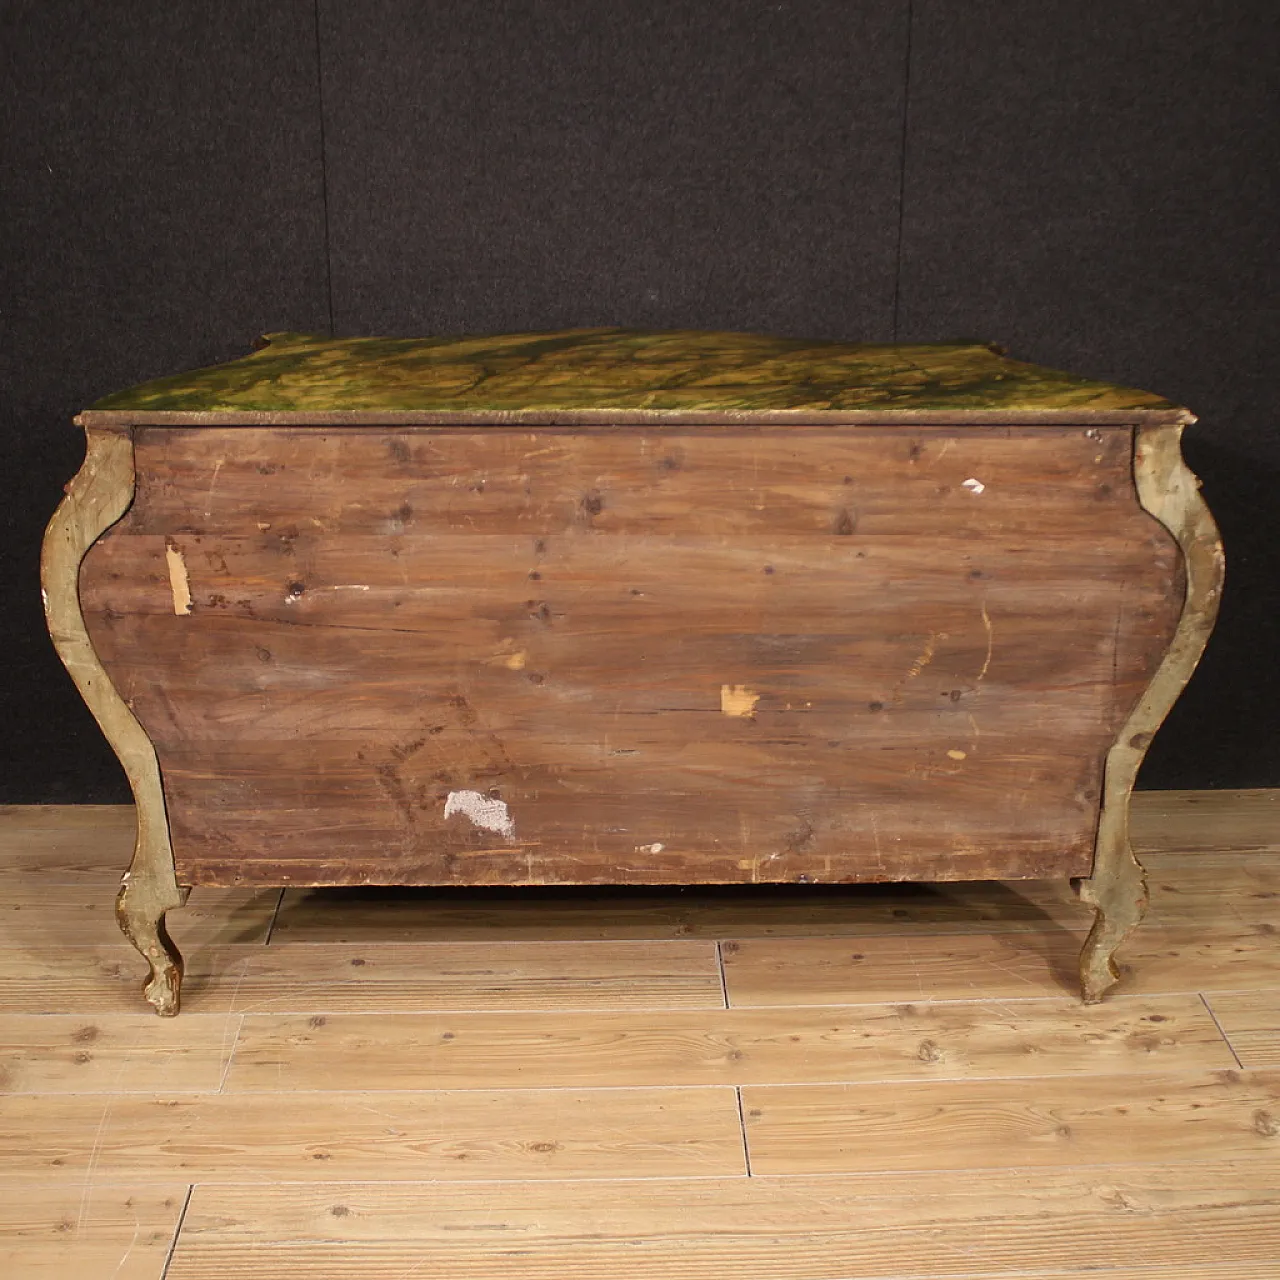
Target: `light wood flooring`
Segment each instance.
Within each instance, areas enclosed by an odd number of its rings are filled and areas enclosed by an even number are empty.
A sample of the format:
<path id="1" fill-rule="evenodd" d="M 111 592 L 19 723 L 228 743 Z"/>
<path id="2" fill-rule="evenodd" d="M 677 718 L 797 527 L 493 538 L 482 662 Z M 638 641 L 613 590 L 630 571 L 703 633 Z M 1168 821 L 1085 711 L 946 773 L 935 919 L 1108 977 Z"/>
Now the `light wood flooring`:
<path id="1" fill-rule="evenodd" d="M 1078 1003 L 1072 966 L 1090 916 L 1063 883 L 642 891 L 197 891 L 170 923 L 189 964 L 182 1016 L 161 1021 L 140 1000 L 140 960 L 116 933 L 111 899 L 132 840 L 132 810 L 100 807 L 0 808 L 0 1276 L 17 1280 L 434 1280 L 614 1280 L 890 1280 L 1034 1276 L 1046 1280 L 1277 1280 L 1280 1276 L 1280 792 L 1146 793 L 1137 797 L 1137 843 L 1151 872 L 1153 911 L 1125 950 L 1126 982 L 1099 1008 Z"/>

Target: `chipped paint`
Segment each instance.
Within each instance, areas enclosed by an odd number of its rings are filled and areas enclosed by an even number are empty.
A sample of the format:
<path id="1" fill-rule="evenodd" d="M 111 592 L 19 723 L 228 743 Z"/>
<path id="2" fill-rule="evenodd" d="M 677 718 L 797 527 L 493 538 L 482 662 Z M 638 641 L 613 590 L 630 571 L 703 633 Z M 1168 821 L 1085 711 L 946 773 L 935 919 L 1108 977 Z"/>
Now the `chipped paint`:
<path id="1" fill-rule="evenodd" d="M 721 710 L 724 715 L 732 717 L 753 717 L 760 695 L 745 685 L 722 685 L 720 693 Z"/>
<path id="2" fill-rule="evenodd" d="M 524 651 L 520 651 L 506 657 L 503 661 L 503 665 L 510 670 L 516 671 L 524 669 L 528 657 Z"/>
<path id="3" fill-rule="evenodd" d="M 986 487 L 984 483 L 975 478 L 971 477 L 962 482 L 962 486 L 975 495 L 979 495 L 983 493 Z"/>
<path id="4" fill-rule="evenodd" d="M 654 842 L 652 843 L 639 845 L 635 847 L 635 852 L 639 853 L 660 854 L 664 849 L 664 844 L 660 842 Z"/>
<path id="5" fill-rule="evenodd" d="M 475 826 L 501 835 L 508 841 L 513 841 L 515 837 L 514 822 L 504 801 L 473 790 L 462 790 L 448 793 L 444 809 L 445 820 L 458 813 L 469 819 Z"/>
<path id="6" fill-rule="evenodd" d="M 952 748 L 948 750 L 946 754 L 951 760 L 961 761 L 967 758 L 967 754 L 964 750 Z"/>
<path id="7" fill-rule="evenodd" d="M 179 616 L 190 615 L 192 600 L 187 567 L 183 553 L 175 543 L 166 540 L 166 560 L 174 614 Z"/>

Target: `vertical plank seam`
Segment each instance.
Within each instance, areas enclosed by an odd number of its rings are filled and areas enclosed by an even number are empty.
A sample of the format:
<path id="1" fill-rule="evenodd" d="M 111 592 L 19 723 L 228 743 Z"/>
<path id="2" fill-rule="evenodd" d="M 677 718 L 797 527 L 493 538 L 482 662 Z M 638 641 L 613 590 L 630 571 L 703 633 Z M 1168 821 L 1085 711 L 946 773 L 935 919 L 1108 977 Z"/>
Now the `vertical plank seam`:
<path id="1" fill-rule="evenodd" d="M 286 890 L 283 886 L 279 891 L 276 903 L 269 922 L 266 935 L 263 943 L 264 947 L 269 946 L 274 932 Z"/>
<path id="2" fill-rule="evenodd" d="M 742 1094 L 742 1088 L 739 1084 L 734 1086 L 736 1096 L 745 1172 L 747 1177 L 754 1176 L 752 1172 L 749 1145 L 745 1124 L 744 1104 Z"/>
<path id="3" fill-rule="evenodd" d="M 1241 1071 L 1246 1069 L 1235 1048 L 1230 1038 L 1225 1031 L 1204 992 L 1197 992 L 1201 1001 L 1236 1062 L 1237 1066 Z"/>
<path id="4" fill-rule="evenodd" d="M 898 213 L 891 341 L 898 342 L 904 235 L 910 81 L 912 54 L 913 16 L 913 0 L 906 0 L 906 34 L 904 64 L 902 117 L 900 139 Z"/>
<path id="5" fill-rule="evenodd" d="M 322 207 L 326 292 L 329 336 L 333 338 L 335 331 L 328 178 L 327 173 L 327 149 L 323 84 L 322 39 L 320 0 L 314 0 L 314 38 L 316 62 L 316 81 L 319 134 Z"/>
<path id="6" fill-rule="evenodd" d="M 721 940 L 716 940 L 715 946 L 716 959 L 721 988 L 723 1007 L 726 1009 L 731 1008 L 727 989 L 727 977 L 725 971 Z"/>
<path id="7" fill-rule="evenodd" d="M 160 1280 L 167 1280 L 172 1263 L 194 1190 L 194 1184 L 189 1184 L 174 1232 L 170 1246 L 166 1256 Z"/>

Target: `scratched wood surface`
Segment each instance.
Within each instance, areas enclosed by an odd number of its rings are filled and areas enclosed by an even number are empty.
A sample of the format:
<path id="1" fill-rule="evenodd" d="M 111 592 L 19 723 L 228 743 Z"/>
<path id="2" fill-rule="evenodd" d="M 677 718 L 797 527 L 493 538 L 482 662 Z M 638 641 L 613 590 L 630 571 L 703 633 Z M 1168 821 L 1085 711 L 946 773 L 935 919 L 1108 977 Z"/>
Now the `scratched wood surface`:
<path id="1" fill-rule="evenodd" d="M 1126 428 L 839 430 L 539 433 L 535 431 L 140 429 L 138 498 L 128 516 L 87 556 L 81 597 L 97 652 L 156 743 L 165 781 L 180 881 L 198 884 L 501 884 L 924 880 L 1086 874 L 1090 867 L 1102 757 L 1165 648 L 1180 604 L 1180 567 L 1171 539 L 1136 505 Z"/>
<path id="2" fill-rule="evenodd" d="M 1075 950 L 1090 915 L 1058 882 L 786 888 L 746 887 L 401 891 L 398 911 L 359 908 L 348 890 L 274 892 L 229 933 L 212 922 L 241 890 L 199 887 L 171 921 L 189 956 L 188 1012 L 172 1022 L 137 1011 L 138 955 L 88 909 L 92 893 L 106 900 L 132 845 L 129 809 L 0 808 L 0 895 L 23 928 L 0 928 L 0 1275 L 45 1280 L 401 1279 L 424 1276 L 693 1280 L 724 1273 L 765 1280 L 1269 1280 L 1280 1272 L 1280 1074 L 1276 1048 L 1279 810 L 1275 793 L 1138 793 L 1134 837 L 1152 871 L 1155 922 L 1120 953 L 1134 978 L 1112 1001 L 1084 1009 L 1052 955 Z"/>

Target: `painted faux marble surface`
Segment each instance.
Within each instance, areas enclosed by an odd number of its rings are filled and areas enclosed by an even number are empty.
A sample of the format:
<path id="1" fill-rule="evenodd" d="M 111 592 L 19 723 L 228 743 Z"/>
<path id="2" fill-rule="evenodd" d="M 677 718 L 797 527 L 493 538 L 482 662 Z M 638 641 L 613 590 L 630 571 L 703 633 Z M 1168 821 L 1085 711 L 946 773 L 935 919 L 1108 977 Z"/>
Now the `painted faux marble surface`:
<path id="1" fill-rule="evenodd" d="M 323 412 L 334 411 L 540 411 L 609 409 L 682 412 L 821 411 L 921 411 L 1170 410 L 1176 407 L 1157 396 L 1011 360 L 980 344 L 859 345 L 733 333 L 594 329 L 488 336 L 330 339 L 319 335 L 280 333 L 267 335 L 265 347 L 244 359 L 140 384 L 96 402 L 94 410 Z"/>

